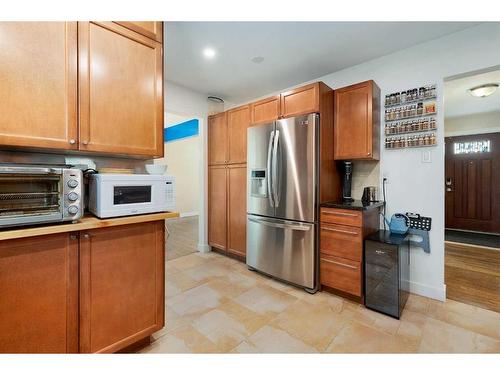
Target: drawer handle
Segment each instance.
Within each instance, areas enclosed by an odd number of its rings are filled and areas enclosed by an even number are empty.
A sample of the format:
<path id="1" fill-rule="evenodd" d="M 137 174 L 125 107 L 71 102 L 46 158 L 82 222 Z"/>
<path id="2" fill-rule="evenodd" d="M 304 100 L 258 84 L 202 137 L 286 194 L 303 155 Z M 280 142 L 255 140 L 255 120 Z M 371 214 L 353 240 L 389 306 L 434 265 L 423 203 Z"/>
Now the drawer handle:
<path id="1" fill-rule="evenodd" d="M 346 233 L 347 234 L 357 235 L 360 233 L 356 232 L 349 231 L 347 230 L 335 229 L 327 227 L 322 227 L 321 230 L 329 231 L 334 232 Z"/>
<path id="2" fill-rule="evenodd" d="M 347 213 L 339 212 L 332 212 L 323 211 L 321 212 L 325 215 L 338 216 L 358 217 L 358 215 L 356 214 Z"/>
<path id="3" fill-rule="evenodd" d="M 326 259 L 322 258 L 321 260 L 327 262 L 327 263 L 331 263 L 348 268 L 353 269 L 358 269 L 358 267 L 342 263 Z"/>

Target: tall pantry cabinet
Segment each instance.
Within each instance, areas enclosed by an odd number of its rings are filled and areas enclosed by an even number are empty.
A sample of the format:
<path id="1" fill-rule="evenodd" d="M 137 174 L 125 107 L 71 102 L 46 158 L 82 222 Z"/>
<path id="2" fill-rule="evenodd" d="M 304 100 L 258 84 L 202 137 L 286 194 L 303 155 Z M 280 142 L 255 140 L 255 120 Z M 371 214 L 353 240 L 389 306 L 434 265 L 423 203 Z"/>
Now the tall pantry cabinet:
<path id="1" fill-rule="evenodd" d="M 208 157 L 209 163 L 208 170 L 208 226 L 209 234 L 208 238 L 210 246 L 234 255 L 245 257 L 246 253 L 246 149 L 247 129 L 250 123 L 250 107 L 247 105 L 208 117 Z"/>

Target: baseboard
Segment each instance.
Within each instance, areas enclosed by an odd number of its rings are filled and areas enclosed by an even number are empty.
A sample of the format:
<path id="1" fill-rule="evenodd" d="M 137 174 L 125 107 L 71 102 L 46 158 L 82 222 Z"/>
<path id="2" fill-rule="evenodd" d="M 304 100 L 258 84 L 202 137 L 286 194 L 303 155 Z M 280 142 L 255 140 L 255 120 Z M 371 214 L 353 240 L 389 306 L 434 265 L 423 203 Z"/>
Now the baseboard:
<path id="1" fill-rule="evenodd" d="M 196 211 L 192 211 L 194 212 L 184 212 L 180 213 L 180 215 L 178 216 L 183 217 L 198 216 L 198 212 Z"/>
<path id="2" fill-rule="evenodd" d="M 445 301 L 446 297 L 446 284 L 443 284 L 443 288 L 436 288 L 432 286 L 411 281 L 409 281 L 410 289 L 411 293 L 419 295 L 433 299 L 441 301 Z"/>
<path id="3" fill-rule="evenodd" d="M 209 245 L 207 244 L 198 244 L 198 251 L 202 253 L 206 253 L 211 251 L 211 249 Z"/>

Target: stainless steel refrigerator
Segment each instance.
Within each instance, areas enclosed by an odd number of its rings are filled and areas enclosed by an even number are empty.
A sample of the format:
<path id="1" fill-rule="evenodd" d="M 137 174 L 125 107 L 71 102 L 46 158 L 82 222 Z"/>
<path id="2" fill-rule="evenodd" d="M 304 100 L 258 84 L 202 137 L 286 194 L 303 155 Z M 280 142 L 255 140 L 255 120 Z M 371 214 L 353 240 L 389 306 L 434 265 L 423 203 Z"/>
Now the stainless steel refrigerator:
<path id="1" fill-rule="evenodd" d="M 247 168 L 248 172 L 247 207 L 247 264 L 250 268 L 305 288 L 308 292 L 315 292 L 317 288 L 317 241 L 319 181 L 318 159 L 319 147 L 319 114 L 283 119 L 267 124 L 253 126 L 248 129 Z"/>

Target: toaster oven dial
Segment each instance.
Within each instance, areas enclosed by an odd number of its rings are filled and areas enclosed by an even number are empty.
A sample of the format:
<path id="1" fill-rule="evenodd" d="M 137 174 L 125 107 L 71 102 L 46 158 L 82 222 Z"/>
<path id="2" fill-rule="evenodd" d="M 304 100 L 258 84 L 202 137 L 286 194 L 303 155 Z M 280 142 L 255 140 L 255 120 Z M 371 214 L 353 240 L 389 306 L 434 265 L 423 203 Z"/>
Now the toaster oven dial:
<path id="1" fill-rule="evenodd" d="M 67 185 L 71 188 L 76 188 L 78 185 L 78 181 L 74 179 L 70 179 L 69 181 L 68 179 Z"/>
<path id="2" fill-rule="evenodd" d="M 70 192 L 68 195 L 68 200 L 71 201 L 76 201 L 79 197 L 79 195 L 78 194 L 74 192 Z"/>
<path id="3" fill-rule="evenodd" d="M 77 214 L 79 210 L 77 206 L 76 205 L 72 205 L 68 207 L 68 213 L 72 215 L 73 215 Z"/>

